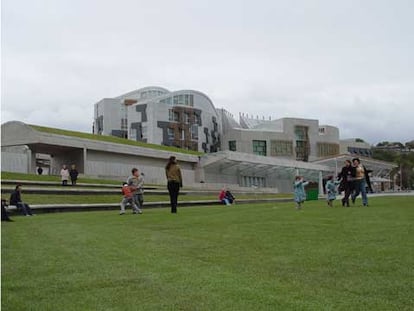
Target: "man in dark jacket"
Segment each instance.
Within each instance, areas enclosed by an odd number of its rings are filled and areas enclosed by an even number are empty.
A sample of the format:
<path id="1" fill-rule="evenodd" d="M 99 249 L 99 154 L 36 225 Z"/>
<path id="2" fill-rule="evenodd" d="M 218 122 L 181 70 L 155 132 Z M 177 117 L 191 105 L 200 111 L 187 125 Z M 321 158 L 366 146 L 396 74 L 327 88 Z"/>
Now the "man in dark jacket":
<path id="1" fill-rule="evenodd" d="M 21 186 L 22 185 L 18 184 L 15 189 L 11 194 L 9 202 L 10 205 L 14 205 L 18 208 L 16 209 L 20 209 L 25 216 L 33 216 L 32 212 L 28 204 L 22 202 L 21 195 Z"/>

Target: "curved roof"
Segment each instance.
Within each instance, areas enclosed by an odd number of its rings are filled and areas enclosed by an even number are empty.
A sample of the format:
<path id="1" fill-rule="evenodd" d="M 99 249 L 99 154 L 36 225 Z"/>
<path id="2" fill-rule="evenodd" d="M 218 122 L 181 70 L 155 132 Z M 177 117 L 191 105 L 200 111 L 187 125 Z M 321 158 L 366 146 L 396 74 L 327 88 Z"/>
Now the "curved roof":
<path id="1" fill-rule="evenodd" d="M 129 97 L 134 95 L 139 94 L 146 91 L 152 91 L 150 90 L 159 91 L 164 93 L 166 94 L 171 92 L 169 90 L 162 87 L 154 86 L 149 86 L 147 87 L 141 88 L 127 93 L 116 97 L 114 98 L 121 99 L 119 98 Z"/>
<path id="2" fill-rule="evenodd" d="M 158 100 L 160 100 L 176 95 L 192 93 L 193 94 L 197 94 L 207 99 L 207 100 L 213 109 L 217 114 L 217 111 L 211 99 L 205 94 L 199 91 L 193 90 L 188 90 L 181 90 L 170 92 L 167 93 L 159 96 L 150 98 L 144 98 L 146 99 L 140 101 L 140 104 L 147 102 L 155 101 L 154 100 L 155 98 Z"/>

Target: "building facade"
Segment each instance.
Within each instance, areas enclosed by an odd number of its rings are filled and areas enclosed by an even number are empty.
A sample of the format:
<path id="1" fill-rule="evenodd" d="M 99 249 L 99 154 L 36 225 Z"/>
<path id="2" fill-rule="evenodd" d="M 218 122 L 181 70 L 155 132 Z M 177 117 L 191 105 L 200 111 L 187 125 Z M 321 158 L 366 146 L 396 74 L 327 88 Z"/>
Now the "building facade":
<path id="1" fill-rule="evenodd" d="M 241 115 L 239 124 L 228 114 L 222 113 L 223 124 L 227 124 L 223 137 L 222 149 L 227 150 L 272 157 L 281 157 L 292 160 L 309 162 L 321 158 L 329 156 L 338 155 L 340 150 L 339 139 L 339 129 L 333 126 L 325 125 L 319 125 L 318 120 L 291 118 L 283 118 L 275 120 L 265 120 L 255 119 L 247 116 Z"/>
<path id="2" fill-rule="evenodd" d="M 320 125 L 318 120 L 298 118 L 284 118 L 273 120 L 267 120 L 241 114 L 237 121 L 232 114 L 223 109 L 216 109 L 209 97 L 201 92 L 193 90 L 170 91 L 164 88 L 153 86 L 139 89 L 114 98 L 105 98 L 95 104 L 93 134 L 111 135 L 154 144 L 170 146 L 207 153 L 221 151 L 234 151 L 263 156 L 284 158 L 296 161 L 311 162 L 320 159 L 346 153 L 371 157 L 371 148 L 369 144 L 351 140 L 339 141 L 339 128 L 329 125 Z"/>
<path id="3" fill-rule="evenodd" d="M 211 100 L 203 93 L 192 90 L 184 90 L 172 92 L 160 87 L 146 87 L 114 98 L 104 99 L 95 104 L 93 134 L 111 135 L 160 145 L 173 146 L 190 150 L 208 152 L 215 152 L 219 150 L 221 142 L 220 137 L 221 128 L 218 122 L 218 114 Z"/>

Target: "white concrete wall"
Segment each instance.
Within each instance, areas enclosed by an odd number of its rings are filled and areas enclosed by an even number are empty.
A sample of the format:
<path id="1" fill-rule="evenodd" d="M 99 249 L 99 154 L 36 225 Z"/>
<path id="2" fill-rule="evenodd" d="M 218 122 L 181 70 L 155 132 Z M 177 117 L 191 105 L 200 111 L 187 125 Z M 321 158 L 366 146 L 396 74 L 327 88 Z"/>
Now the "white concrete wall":
<path id="1" fill-rule="evenodd" d="M 97 151 L 93 150 L 88 150 L 86 163 L 88 176 L 93 176 L 125 178 L 131 174 L 131 169 L 135 167 L 145 174 L 145 179 L 146 183 L 157 184 L 162 184 L 166 183 L 165 171 L 166 159 L 159 159 L 139 156 Z M 192 163 L 178 161 L 183 175 L 184 184 L 188 186 L 195 183 L 195 172 Z"/>
<path id="2" fill-rule="evenodd" d="M 1 147 L 1 171 L 9 172 L 26 173 L 35 173 L 34 171 L 32 172 L 29 171 L 31 164 L 31 152 L 29 148 L 25 146 L 20 146 L 16 147 Z"/>

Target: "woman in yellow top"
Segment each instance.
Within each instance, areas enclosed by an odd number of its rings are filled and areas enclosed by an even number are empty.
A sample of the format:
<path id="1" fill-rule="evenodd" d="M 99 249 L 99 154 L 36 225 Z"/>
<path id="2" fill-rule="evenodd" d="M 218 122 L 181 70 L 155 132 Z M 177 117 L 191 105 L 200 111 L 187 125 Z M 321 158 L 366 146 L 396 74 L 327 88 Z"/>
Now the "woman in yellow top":
<path id="1" fill-rule="evenodd" d="M 182 176 L 180 167 L 177 163 L 176 157 L 175 156 L 171 156 L 165 168 L 166 172 L 166 175 L 168 183 L 167 185 L 170 197 L 171 209 L 171 213 L 177 213 L 177 207 L 179 190 L 183 185 L 182 180 Z"/>

